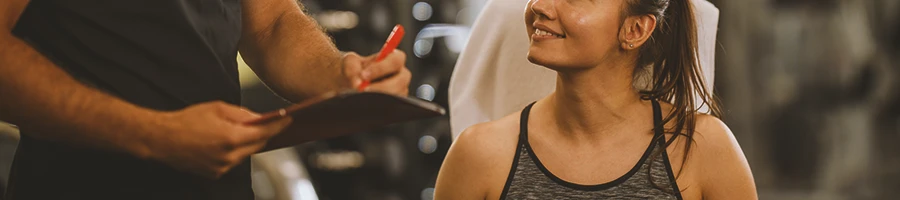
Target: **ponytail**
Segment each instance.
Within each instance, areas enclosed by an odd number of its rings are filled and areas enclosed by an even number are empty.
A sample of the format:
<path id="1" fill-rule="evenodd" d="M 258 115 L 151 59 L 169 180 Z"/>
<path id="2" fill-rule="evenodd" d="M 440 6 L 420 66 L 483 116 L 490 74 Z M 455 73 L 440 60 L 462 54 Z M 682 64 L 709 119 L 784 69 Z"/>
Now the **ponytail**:
<path id="1" fill-rule="evenodd" d="M 674 108 L 664 119 L 662 123 L 667 124 L 674 121 L 673 126 L 663 132 L 672 135 L 663 146 L 668 147 L 679 137 L 685 137 L 684 157 L 682 164 L 683 169 L 693 143 L 696 121 L 695 115 L 702 104 L 708 106 L 711 116 L 721 117 L 721 110 L 717 100 L 711 92 L 711 88 L 707 88 L 702 73 L 698 55 L 698 44 L 696 22 L 690 0 L 627 0 L 628 4 L 625 14 L 632 15 L 638 15 L 653 14 L 658 19 L 656 28 L 647 42 L 640 50 L 635 71 L 635 76 L 645 71 L 647 67 L 651 67 L 650 74 L 649 88 L 641 91 L 642 97 L 646 99 L 652 99 L 672 103 Z"/>

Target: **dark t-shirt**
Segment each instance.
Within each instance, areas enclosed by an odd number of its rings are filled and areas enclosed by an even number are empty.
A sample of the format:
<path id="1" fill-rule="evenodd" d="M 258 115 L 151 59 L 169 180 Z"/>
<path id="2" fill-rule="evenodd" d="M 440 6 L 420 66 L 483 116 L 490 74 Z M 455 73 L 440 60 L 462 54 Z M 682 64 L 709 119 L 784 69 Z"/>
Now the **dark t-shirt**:
<path id="1" fill-rule="evenodd" d="M 219 100 L 240 105 L 240 90 L 236 65 L 237 44 L 241 35 L 241 11 L 240 0 L 31 0 L 13 31 L 15 35 L 25 40 L 71 74 L 86 83 L 139 106 L 159 110 L 177 110 L 196 103 Z M 249 159 L 218 180 L 210 180 L 175 170 L 160 163 L 142 160 L 123 154 L 78 147 L 31 138 L 28 129 L 23 129 L 21 141 L 14 160 L 8 197 L 15 199 L 253 199 L 249 170 Z"/>

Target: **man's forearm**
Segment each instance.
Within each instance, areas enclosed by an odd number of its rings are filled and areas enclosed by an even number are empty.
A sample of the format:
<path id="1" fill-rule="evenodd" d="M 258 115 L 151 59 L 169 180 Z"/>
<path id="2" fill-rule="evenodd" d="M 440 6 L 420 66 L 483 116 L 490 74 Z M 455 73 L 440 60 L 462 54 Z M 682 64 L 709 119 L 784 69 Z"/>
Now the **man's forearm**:
<path id="1" fill-rule="evenodd" d="M 341 55 L 330 39 L 311 17 L 307 16 L 295 2 L 278 0 L 271 1 L 245 1 L 244 23 L 245 27 L 240 50 L 244 59 L 260 77 L 270 87 L 277 93 L 291 101 L 299 101 L 312 96 L 327 92 L 349 87 L 349 84 L 344 77 L 341 70 Z"/>
<path id="2" fill-rule="evenodd" d="M 83 85 L 75 80 L 67 73 L 23 41 L 6 32 L 0 34 L 0 76 L 0 97 L 0 119 L 17 125 L 22 129 L 27 136 L 81 146 L 110 150 L 144 156 L 148 151 L 141 142 L 140 135 L 152 125 L 147 123 L 155 111 L 142 108 Z"/>

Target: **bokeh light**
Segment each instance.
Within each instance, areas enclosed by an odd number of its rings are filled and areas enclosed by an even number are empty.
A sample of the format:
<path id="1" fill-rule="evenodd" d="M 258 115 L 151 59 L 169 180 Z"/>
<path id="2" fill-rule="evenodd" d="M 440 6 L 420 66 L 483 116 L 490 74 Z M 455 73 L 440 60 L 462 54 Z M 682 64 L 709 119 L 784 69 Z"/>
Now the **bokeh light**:
<path id="1" fill-rule="evenodd" d="M 431 5 L 425 2 L 419 2 L 415 4 L 414 5 L 412 11 L 413 16 L 416 20 L 423 21 L 429 20 L 432 17 L 433 13 L 433 9 Z"/>

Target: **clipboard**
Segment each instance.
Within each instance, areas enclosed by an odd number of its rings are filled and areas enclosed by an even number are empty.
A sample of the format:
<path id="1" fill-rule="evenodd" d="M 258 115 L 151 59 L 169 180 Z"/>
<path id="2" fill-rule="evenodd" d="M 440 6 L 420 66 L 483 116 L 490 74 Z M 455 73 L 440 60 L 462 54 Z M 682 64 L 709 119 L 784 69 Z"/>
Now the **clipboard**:
<path id="1" fill-rule="evenodd" d="M 447 111 L 438 104 L 415 98 L 398 96 L 376 92 L 360 92 L 352 90 L 337 92 L 330 92 L 278 110 L 262 114 L 259 119 L 247 123 L 250 124 L 260 124 L 269 122 L 290 115 L 293 119 L 292 124 L 282 132 L 270 139 L 264 151 L 272 150 L 296 145 L 311 141 L 335 137 L 373 129 L 392 124 L 445 115 Z"/>

